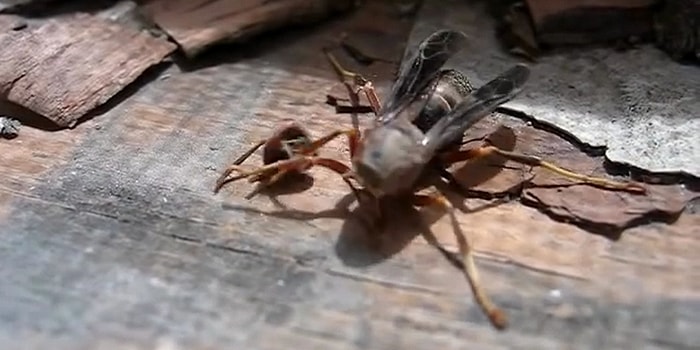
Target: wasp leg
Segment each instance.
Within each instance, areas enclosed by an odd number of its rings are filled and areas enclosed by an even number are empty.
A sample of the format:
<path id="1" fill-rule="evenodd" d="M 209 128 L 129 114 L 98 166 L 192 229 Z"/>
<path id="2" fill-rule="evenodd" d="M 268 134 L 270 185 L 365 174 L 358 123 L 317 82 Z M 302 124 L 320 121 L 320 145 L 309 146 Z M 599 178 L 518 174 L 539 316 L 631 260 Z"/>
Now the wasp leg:
<path id="1" fill-rule="evenodd" d="M 332 54 L 327 50 L 323 50 L 339 80 L 344 83 L 352 91 L 351 95 L 356 95 L 363 91 L 375 115 L 378 115 L 381 105 L 377 94 L 372 82 L 368 80 L 359 74 L 348 70 L 342 67 L 333 54 Z M 360 103 L 358 101 L 353 101 L 353 106 Z M 352 83 L 347 83 L 347 79 L 351 79 Z"/>
<path id="2" fill-rule="evenodd" d="M 257 143 L 253 146 L 247 151 L 233 162 L 233 164 L 226 169 L 224 171 L 216 181 L 216 185 L 214 189 L 214 193 L 217 193 L 223 185 L 227 182 L 226 179 L 235 168 L 236 167 L 244 162 L 248 158 L 258 149 L 268 141 L 266 140 L 262 140 Z"/>
<path id="3" fill-rule="evenodd" d="M 574 172 L 563 168 L 553 163 L 544 160 L 538 157 L 502 150 L 493 146 L 484 146 L 479 148 L 449 152 L 440 155 L 441 160 L 445 163 L 449 164 L 471 159 L 489 156 L 494 154 L 516 162 L 534 167 L 541 167 L 569 179 L 580 181 L 587 184 L 608 189 L 621 190 L 641 194 L 646 193 L 646 189 L 641 185 L 633 182 L 620 182 L 598 177 L 594 177 Z"/>
<path id="4" fill-rule="evenodd" d="M 234 165 L 239 165 L 241 164 L 248 158 L 258 149 L 268 141 L 269 140 L 262 140 L 257 143 L 253 146 L 247 151 L 233 162 Z"/>
<path id="5" fill-rule="evenodd" d="M 309 145 L 302 148 L 298 151 L 299 158 L 297 157 L 265 165 L 252 171 L 243 171 L 239 164 L 243 161 L 234 164 L 227 168 L 217 181 L 215 192 L 219 190 L 225 183 L 238 180 L 244 178 L 252 178 L 250 182 L 260 181 L 265 178 L 274 174 L 284 173 L 290 171 L 297 171 L 302 172 L 310 167 L 314 165 L 323 165 L 314 163 L 319 162 L 326 164 L 322 160 L 327 158 L 312 157 L 307 155 L 315 153 L 318 149 L 334 139 L 342 135 L 347 135 L 351 156 L 352 157 L 356 151 L 359 140 L 359 130 L 350 129 L 348 130 L 337 130 L 313 142 Z M 248 156 L 261 146 L 257 145 L 246 153 Z M 237 176 L 229 178 L 229 175 L 235 171 L 241 172 Z M 247 158 L 241 157 L 238 160 Z M 345 177 L 344 180 L 349 183 Z"/>
<path id="6" fill-rule="evenodd" d="M 252 198 L 259 193 L 266 187 L 270 186 L 282 179 L 282 178 L 291 171 L 288 170 L 286 171 L 278 171 L 270 177 L 261 174 L 258 176 L 249 177 L 251 182 L 257 182 L 256 188 L 244 197 L 244 198 L 248 199 Z"/>
<path id="7" fill-rule="evenodd" d="M 503 329 L 507 327 L 508 320 L 504 312 L 496 306 L 492 302 L 483 288 L 478 271 L 474 262 L 473 251 L 470 245 L 467 241 L 467 237 L 461 229 L 456 217 L 454 208 L 450 202 L 441 194 L 425 195 L 414 194 L 412 200 L 414 205 L 421 207 L 433 205 L 439 205 L 448 211 L 458 243 L 465 276 L 469 283 L 477 303 L 485 313 L 493 325 L 498 329 Z M 431 245 L 438 246 L 438 242 L 429 242 Z"/>
<path id="8" fill-rule="evenodd" d="M 360 135 L 360 131 L 356 129 L 347 129 L 343 130 L 339 130 L 332 132 L 325 136 L 320 138 L 309 145 L 302 148 L 298 153 L 305 155 L 309 155 L 315 152 L 324 145 L 336 138 L 342 135 L 346 135 L 348 139 L 348 145 L 350 149 L 350 153 L 351 157 L 354 156 L 356 150 L 359 142 Z"/>
<path id="9" fill-rule="evenodd" d="M 361 191 L 349 180 L 355 177 L 352 170 L 347 166 L 336 160 L 327 158 L 312 157 L 311 161 L 311 165 L 304 168 L 307 169 L 313 166 L 319 166 L 324 167 L 333 171 L 340 175 L 344 182 L 349 186 L 359 203 L 361 200 Z M 245 197 L 247 200 L 251 198 L 265 187 L 267 187 L 277 182 L 286 174 L 294 170 L 279 170 L 276 174 L 271 177 L 262 178 L 254 190 Z M 256 179 L 256 176 L 251 177 Z"/>
<path id="10" fill-rule="evenodd" d="M 339 174 L 343 180 L 353 191 L 359 201 L 359 191 L 350 180 L 353 176 L 352 170 L 347 166 L 338 161 L 333 159 L 314 156 L 299 156 L 291 159 L 280 161 L 263 166 L 253 170 L 245 171 L 239 166 L 235 167 L 232 171 L 238 171 L 239 174 L 228 179 L 228 181 L 236 181 L 245 178 L 253 177 L 274 171 L 278 174 L 285 173 L 291 171 L 297 171 L 302 172 L 309 169 L 314 166 L 320 166 L 331 170 Z M 271 183 L 266 181 L 265 186 Z"/>

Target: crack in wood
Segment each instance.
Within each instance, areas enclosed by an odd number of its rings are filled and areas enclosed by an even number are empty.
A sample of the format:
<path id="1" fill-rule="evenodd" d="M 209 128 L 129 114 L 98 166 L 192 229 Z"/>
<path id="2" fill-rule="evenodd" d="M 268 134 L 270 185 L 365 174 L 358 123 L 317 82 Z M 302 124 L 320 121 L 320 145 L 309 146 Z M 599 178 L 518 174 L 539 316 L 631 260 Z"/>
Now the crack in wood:
<path id="1" fill-rule="evenodd" d="M 516 260 L 504 255 L 488 252 L 476 250 L 475 253 L 476 257 L 489 261 L 505 265 L 509 265 L 540 274 L 551 276 L 561 277 L 579 281 L 589 281 L 589 279 L 583 276 L 563 272 L 552 269 L 538 267 Z"/>
<path id="2" fill-rule="evenodd" d="M 351 280 L 373 284 L 393 289 L 425 293 L 436 295 L 448 295 L 448 293 L 435 289 L 419 285 L 399 282 L 386 279 L 377 278 L 364 274 L 357 274 L 332 268 L 328 268 L 324 271 L 330 275 L 346 278 Z"/>
<path id="3" fill-rule="evenodd" d="M 607 146 L 592 146 L 582 141 L 573 134 L 561 128 L 554 124 L 543 121 L 522 111 L 513 108 L 501 106 L 495 111 L 524 121 L 534 128 L 556 135 L 591 157 L 603 157 L 605 167 L 607 172 L 613 175 L 624 175 L 638 181 L 642 181 L 648 183 L 673 185 L 674 184 L 683 184 L 689 186 L 692 191 L 696 192 L 700 191 L 700 177 L 696 177 L 691 174 L 679 172 L 656 172 L 637 167 L 627 163 L 613 162 L 605 156 L 607 150 Z"/>

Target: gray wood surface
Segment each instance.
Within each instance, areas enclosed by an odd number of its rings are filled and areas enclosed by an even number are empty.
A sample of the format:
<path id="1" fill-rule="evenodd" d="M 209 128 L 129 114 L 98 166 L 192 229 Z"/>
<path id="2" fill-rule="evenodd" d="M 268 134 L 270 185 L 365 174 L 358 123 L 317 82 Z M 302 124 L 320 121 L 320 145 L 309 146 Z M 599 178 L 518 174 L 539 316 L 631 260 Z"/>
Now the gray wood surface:
<path id="1" fill-rule="evenodd" d="M 146 77 L 108 111 L 69 130 L 52 132 L 26 127 L 16 140 L 0 140 L 0 338 L 3 349 L 290 349 L 296 347 L 310 349 L 692 349 L 700 343 L 699 215 L 686 213 L 672 224 L 654 222 L 627 230 L 617 242 L 554 219 L 515 201 L 460 216 L 460 223 L 472 239 L 486 288 L 511 319 L 507 332 L 494 331 L 475 304 L 460 271 L 420 237 L 420 219 L 431 215 L 397 210 L 390 234 L 378 238 L 361 226 L 358 211 L 328 211 L 351 193 L 339 178 L 324 170 L 313 170 L 313 187 L 279 197 L 289 207 L 328 214 L 311 220 L 288 219 L 258 213 L 277 210 L 268 198 L 241 199 L 252 187 L 238 182 L 215 196 L 211 191 L 220 171 L 246 147 L 263 137 L 283 118 L 296 117 L 316 135 L 349 123 L 346 115 L 336 115 L 324 104 L 326 93 L 342 93 L 319 50 L 345 30 L 364 40 L 365 47 L 384 57 L 400 58 L 412 24 L 393 17 L 386 6 L 375 5 L 356 15 L 312 30 L 278 34 L 256 48 L 233 46 L 212 52 L 184 71 L 176 67 Z M 437 215 L 430 230 L 449 250 L 455 247 L 447 218 Z M 384 87 L 390 82 L 393 66 L 380 64 L 365 70 Z M 347 149 L 340 140 L 323 152 L 344 159 Z M 486 203 L 472 199 L 466 203 L 472 210 Z M 513 126 L 527 127 L 526 123 L 501 117 Z"/>

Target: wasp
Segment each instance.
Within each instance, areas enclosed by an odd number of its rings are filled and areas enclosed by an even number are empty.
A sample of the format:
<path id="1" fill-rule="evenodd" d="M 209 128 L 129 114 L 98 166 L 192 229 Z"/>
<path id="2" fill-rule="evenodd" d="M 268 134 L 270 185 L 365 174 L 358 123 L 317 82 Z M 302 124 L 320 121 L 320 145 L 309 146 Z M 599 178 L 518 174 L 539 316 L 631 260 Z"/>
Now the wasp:
<path id="1" fill-rule="evenodd" d="M 492 302 L 481 285 L 472 250 L 458 224 L 453 205 L 441 194 L 418 194 L 417 185 L 422 176 L 436 164 L 446 167 L 454 163 L 494 155 L 535 167 L 544 168 L 568 178 L 601 187 L 644 194 L 645 189 L 638 184 L 621 182 L 579 174 L 533 156 L 502 150 L 490 144 L 464 150 L 453 146 L 461 142 L 464 132 L 475 123 L 493 112 L 502 104 L 512 99 L 522 91 L 530 75 L 529 67 L 518 63 L 475 90 L 461 72 L 442 68 L 467 42 L 465 33 L 452 30 L 439 30 L 426 37 L 401 64 L 388 96 L 381 102 L 371 82 L 359 74 L 345 70 L 330 52 L 325 53 L 338 76 L 347 86 L 352 85 L 353 105 L 357 100 L 357 95 L 363 92 L 376 115 L 372 126 L 362 132 L 359 128 L 338 129 L 300 147 L 292 157 L 254 169 L 246 170 L 237 166 L 230 168 L 238 172 L 230 181 L 254 177 L 274 171 L 288 171 L 321 166 L 340 174 L 359 199 L 375 201 L 389 197 L 404 198 L 417 207 L 436 205 L 444 207 L 450 217 L 457 237 L 464 274 L 470 285 L 476 301 L 496 328 L 504 329 L 508 322 L 505 313 Z M 350 151 L 350 166 L 336 160 L 312 154 L 326 143 L 343 135 L 347 138 Z M 360 191 L 370 196 L 359 196 Z M 353 180 L 359 187 L 347 180 Z"/>

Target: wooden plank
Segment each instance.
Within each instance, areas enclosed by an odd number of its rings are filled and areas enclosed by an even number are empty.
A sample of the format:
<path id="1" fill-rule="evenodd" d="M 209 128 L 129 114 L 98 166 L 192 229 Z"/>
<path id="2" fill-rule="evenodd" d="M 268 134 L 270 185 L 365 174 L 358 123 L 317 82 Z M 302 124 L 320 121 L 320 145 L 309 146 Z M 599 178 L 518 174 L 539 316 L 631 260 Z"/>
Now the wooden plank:
<path id="1" fill-rule="evenodd" d="M 134 30 L 85 14 L 77 14 L 33 23 L 22 30 L 10 30 L 19 17 L 6 15 L 0 16 L 0 44 L 9 52 L 1 58 L 0 83 L 0 92 L 8 100 L 46 117 L 61 127 L 72 127 L 85 114 L 104 103 L 137 78 L 148 68 L 160 62 L 175 49 L 174 45 L 164 40 L 152 37 L 146 33 Z"/>
<path id="2" fill-rule="evenodd" d="M 316 136 L 349 122 L 323 104 L 326 92 L 342 93 L 319 50 L 346 31 L 356 44 L 382 48 L 390 60 L 399 59 L 411 23 L 393 18 L 389 7 L 377 2 L 357 14 L 301 36 L 292 32 L 280 35 L 247 60 L 225 49 L 203 58 L 198 68 L 182 73 L 175 67 L 100 117 L 78 125 L 75 130 L 50 133 L 28 127 L 13 141 L 0 140 L 0 157 L 11 148 L 20 148 L 13 157 L 0 159 L 0 170 L 13 174 L 14 181 L 0 184 L 0 277 L 5 283 L 0 290 L 0 340 L 6 349 L 46 348 L 61 349 L 92 348 L 123 349 L 183 348 L 204 349 L 233 348 L 288 349 L 292 346 L 329 349 L 464 348 L 689 348 L 700 341 L 694 329 L 700 327 L 698 237 L 691 231 L 700 224 L 700 216 L 687 214 L 671 225 L 656 223 L 628 229 L 618 242 L 552 219 L 515 201 L 476 211 L 489 201 L 470 199 L 464 203 L 474 211 L 459 215 L 460 224 L 471 237 L 488 291 L 510 316 L 512 328 L 503 333 L 494 331 L 476 306 L 461 273 L 421 238 L 420 220 L 429 221 L 432 233 L 451 250 L 455 245 L 448 219 L 436 211 L 417 213 L 397 206 L 386 234 L 379 236 L 362 225 L 360 209 L 316 215 L 318 219 L 286 219 L 273 214 L 279 209 L 264 196 L 243 200 L 251 185 L 239 182 L 216 195 L 211 192 L 219 170 L 253 142 L 265 137 L 281 118 L 294 117 Z M 279 196 L 290 208 L 327 213 L 350 192 L 336 175 L 315 168 L 313 188 Z M 364 69 L 376 78 L 382 92 L 390 82 L 393 67 L 380 63 Z M 525 133 L 530 126 L 516 119 L 497 115 L 491 123 L 502 123 Z M 340 140 L 322 151 L 329 156 L 347 159 L 347 148 Z M 50 134 L 56 158 L 29 151 L 42 144 Z M 41 170 L 22 168 L 44 164 Z"/>
<path id="3" fill-rule="evenodd" d="M 143 7 L 146 13 L 178 43 L 187 56 L 193 57 L 212 45 L 221 42 L 242 41 L 262 33 L 296 24 L 309 24 L 317 22 L 337 13 L 350 10 L 354 5 L 353 0 L 293 0 L 271 1 L 257 0 L 235 1 L 210 1 L 206 0 L 192 1 L 154 0 L 146 3 Z"/>

